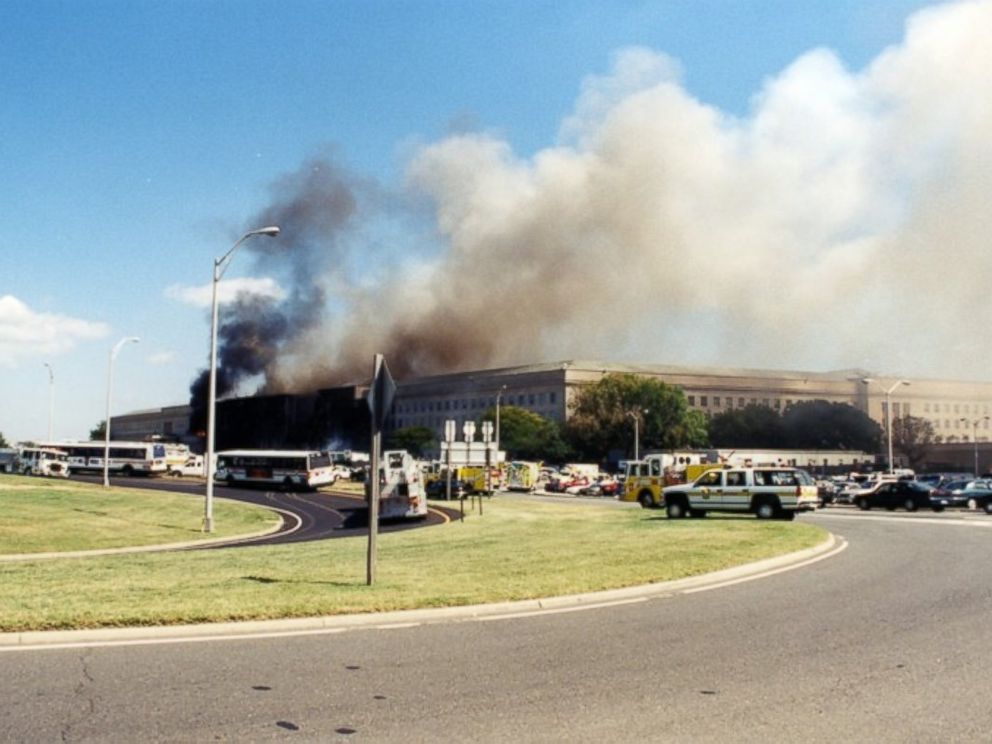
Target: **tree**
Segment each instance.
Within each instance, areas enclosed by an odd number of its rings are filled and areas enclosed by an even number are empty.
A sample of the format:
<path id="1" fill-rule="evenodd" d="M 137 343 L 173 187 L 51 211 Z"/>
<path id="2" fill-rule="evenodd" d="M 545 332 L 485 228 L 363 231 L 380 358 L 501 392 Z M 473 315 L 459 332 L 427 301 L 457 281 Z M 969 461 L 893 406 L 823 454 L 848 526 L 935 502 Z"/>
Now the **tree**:
<path id="1" fill-rule="evenodd" d="M 508 458 L 557 462 L 565 460 L 568 455 L 568 447 L 561 437 L 558 425 L 553 421 L 521 407 L 513 406 L 500 406 L 500 448 L 506 452 Z M 490 408 L 482 415 L 482 420 L 495 422 L 495 408 Z"/>
<path id="2" fill-rule="evenodd" d="M 390 449 L 406 449 L 412 456 L 421 457 L 427 452 L 437 449 L 437 441 L 433 430 L 427 427 L 416 426 L 398 429 L 390 433 L 386 438 Z"/>
<path id="3" fill-rule="evenodd" d="M 782 417 L 773 409 L 765 405 L 751 404 L 741 408 L 725 411 L 712 417 L 709 424 L 709 436 L 711 444 L 715 447 L 742 448 L 782 448 L 785 440 L 785 434 Z"/>
<path id="4" fill-rule="evenodd" d="M 935 434 L 933 425 L 928 419 L 912 416 L 904 416 L 892 420 L 892 445 L 894 450 L 899 452 L 905 456 L 911 468 L 917 471 L 925 463 L 927 456 L 935 441 Z"/>
<path id="5" fill-rule="evenodd" d="M 877 452 L 882 436 L 882 427 L 862 411 L 848 404 L 818 400 L 798 402 L 788 407 L 783 414 L 784 447 L 800 449 L 838 449 Z"/>
<path id="6" fill-rule="evenodd" d="M 0 433 L 0 448 L 8 448 L 9 444 L 2 433 Z"/>
<path id="7" fill-rule="evenodd" d="M 102 419 L 94 428 L 90 430 L 89 435 L 91 441 L 103 440 L 106 436 L 106 421 Z"/>
<path id="8" fill-rule="evenodd" d="M 630 374 L 609 374 L 593 384 L 579 390 L 571 405 L 570 419 L 566 427 L 566 438 L 583 457 L 600 459 L 613 449 L 622 448 L 633 454 L 634 444 L 634 425 L 632 417 L 637 416 L 641 450 L 705 446 L 708 442 L 704 416 L 690 409 L 682 390 L 659 381 Z"/>

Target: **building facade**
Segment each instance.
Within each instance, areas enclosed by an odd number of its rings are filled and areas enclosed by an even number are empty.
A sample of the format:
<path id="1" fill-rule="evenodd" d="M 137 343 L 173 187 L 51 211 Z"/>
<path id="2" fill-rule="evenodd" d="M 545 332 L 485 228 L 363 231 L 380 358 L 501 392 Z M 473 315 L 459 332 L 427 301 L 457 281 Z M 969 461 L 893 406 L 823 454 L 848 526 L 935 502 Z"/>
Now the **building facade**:
<path id="1" fill-rule="evenodd" d="M 658 380 L 682 390 L 691 408 L 710 416 L 751 405 L 763 405 L 781 412 L 794 403 L 817 400 L 849 404 L 861 410 L 885 428 L 889 403 L 893 419 L 910 414 L 930 421 L 941 443 L 988 442 L 992 433 L 992 383 L 919 379 L 895 386 L 901 378 L 873 375 L 861 369 L 822 373 L 795 371 L 619 364 L 574 360 L 552 363 L 463 372 L 399 381 L 387 427 L 394 430 L 414 426 L 428 427 L 441 440 L 445 421 L 454 419 L 460 432 L 465 421 L 477 421 L 486 410 L 507 405 L 519 407 L 560 423 L 567 421 L 570 403 L 583 387 L 597 382 L 608 374 L 632 374 Z M 348 386 L 295 396 L 261 396 L 221 401 L 218 405 L 218 447 L 276 446 L 283 441 L 322 448 L 330 438 L 360 442 L 367 431 L 362 401 L 368 387 Z M 173 406 L 113 417 L 111 430 L 115 438 L 139 439 L 154 435 L 178 437 L 182 442 L 197 438 L 189 429 L 190 406 Z"/>

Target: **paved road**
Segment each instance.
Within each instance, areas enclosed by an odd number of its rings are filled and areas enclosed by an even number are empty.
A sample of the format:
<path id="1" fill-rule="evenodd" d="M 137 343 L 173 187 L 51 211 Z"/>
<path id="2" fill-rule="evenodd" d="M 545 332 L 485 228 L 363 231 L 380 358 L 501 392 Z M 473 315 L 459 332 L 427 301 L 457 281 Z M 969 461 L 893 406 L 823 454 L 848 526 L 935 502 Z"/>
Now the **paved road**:
<path id="1" fill-rule="evenodd" d="M 282 531 L 261 537 L 246 539 L 216 547 L 224 548 L 291 543 L 367 534 L 368 510 L 362 497 L 332 491 L 308 492 L 276 491 L 260 489 L 232 488 L 215 484 L 214 497 L 247 502 L 281 510 L 294 515 L 296 519 L 288 520 Z M 112 486 L 178 491 L 203 497 L 205 487 L 203 483 L 164 478 L 134 478 L 112 478 Z M 433 507 L 424 520 L 389 520 L 380 522 L 380 532 L 389 532 L 440 524 L 456 516 L 454 509 Z M 102 482 L 102 478 L 94 476 L 74 476 L 73 479 L 89 482 Z M 213 549 L 208 546 L 190 549 Z"/>
<path id="2" fill-rule="evenodd" d="M 124 647 L 17 651 L 0 654 L 0 741 L 426 741 L 983 742 L 992 739 L 992 710 L 986 705 L 992 652 L 986 640 L 992 609 L 992 532 L 987 521 L 956 516 L 848 514 L 802 517 L 826 526 L 849 543 L 838 556 L 800 569 L 710 591 L 596 609 L 513 618 L 299 636 Z"/>

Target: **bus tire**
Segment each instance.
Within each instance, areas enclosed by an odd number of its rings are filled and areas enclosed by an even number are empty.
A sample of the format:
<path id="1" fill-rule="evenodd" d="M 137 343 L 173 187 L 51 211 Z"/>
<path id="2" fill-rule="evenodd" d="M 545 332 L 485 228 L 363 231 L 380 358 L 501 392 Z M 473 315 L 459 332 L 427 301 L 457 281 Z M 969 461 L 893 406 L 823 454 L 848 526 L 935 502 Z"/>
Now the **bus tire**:
<path id="1" fill-rule="evenodd" d="M 652 495 L 650 491 L 645 490 L 640 493 L 638 497 L 638 501 L 642 508 L 649 509 L 655 507 L 655 503 Z"/>
<path id="2" fill-rule="evenodd" d="M 132 465 L 126 464 L 122 470 L 122 474 L 126 477 L 131 477 L 134 473 Z"/>

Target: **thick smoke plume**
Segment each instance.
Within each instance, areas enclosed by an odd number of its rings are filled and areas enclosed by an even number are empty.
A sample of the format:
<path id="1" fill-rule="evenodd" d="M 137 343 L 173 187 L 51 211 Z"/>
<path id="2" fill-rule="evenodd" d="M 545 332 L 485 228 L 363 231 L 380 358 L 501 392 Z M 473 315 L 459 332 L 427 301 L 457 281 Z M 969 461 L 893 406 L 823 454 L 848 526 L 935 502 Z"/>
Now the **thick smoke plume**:
<path id="1" fill-rule="evenodd" d="M 588 78 L 556 145 L 528 157 L 517 156 L 507 142 L 487 133 L 453 136 L 422 148 L 409 163 L 407 199 L 431 204 L 435 243 L 408 238 L 405 250 L 387 250 L 395 203 L 325 161 L 311 163 L 273 189 L 278 198 L 252 223 L 281 225 L 279 241 L 255 241 L 251 248 L 271 273 L 289 271 L 289 299 L 270 308 L 275 317 L 244 304 L 238 311 L 246 325 L 226 325 L 224 364 L 238 364 L 238 375 L 262 374 L 268 391 L 304 390 L 369 376 L 373 353 L 383 352 L 397 377 L 563 358 L 817 369 L 864 367 L 912 374 L 986 378 L 986 365 L 970 349 L 987 344 L 977 331 L 992 324 L 987 277 L 992 275 L 992 89 L 987 78 L 992 67 L 992 2 L 946 4 L 915 14 L 901 43 L 886 50 L 862 70 L 851 71 L 828 49 L 811 50 L 763 85 L 745 117 L 729 115 L 693 97 L 680 82 L 675 61 L 644 48 L 621 51 L 607 76 Z"/>

